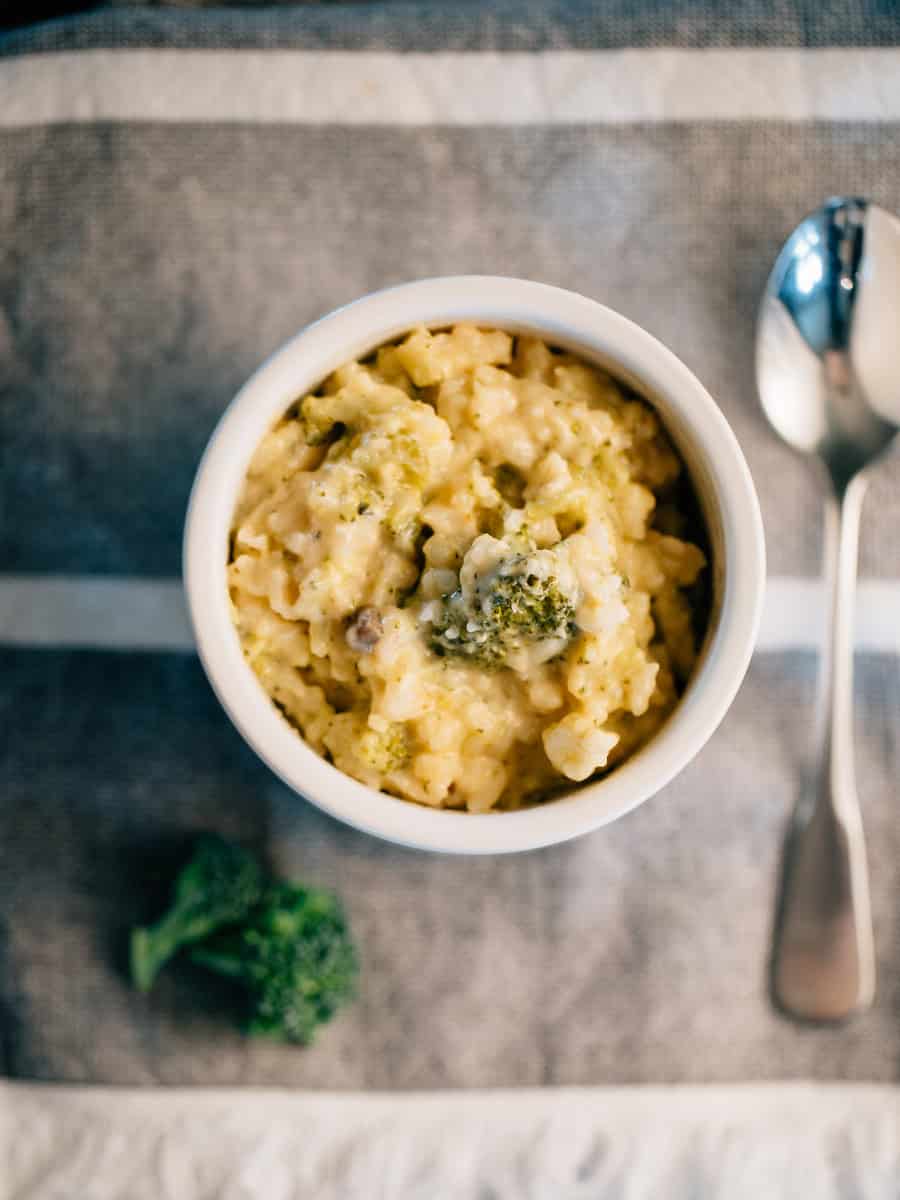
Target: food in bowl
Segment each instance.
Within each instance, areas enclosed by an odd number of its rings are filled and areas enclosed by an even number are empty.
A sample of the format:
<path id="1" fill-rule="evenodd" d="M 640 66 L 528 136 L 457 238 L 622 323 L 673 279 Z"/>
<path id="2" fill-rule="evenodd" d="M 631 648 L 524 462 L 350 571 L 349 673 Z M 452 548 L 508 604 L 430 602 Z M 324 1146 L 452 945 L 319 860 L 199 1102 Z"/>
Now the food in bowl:
<path id="1" fill-rule="evenodd" d="M 610 374 L 536 338 L 462 324 L 447 330 L 419 329 L 334 372 L 316 391 L 298 400 L 266 435 L 251 460 L 233 517 L 228 574 L 233 616 L 245 656 L 274 703 L 311 748 L 366 785 L 424 805 L 480 812 L 526 806 L 614 768 L 650 738 L 671 712 L 693 668 L 703 630 L 702 580 L 706 559 L 686 472 L 651 407 Z"/>

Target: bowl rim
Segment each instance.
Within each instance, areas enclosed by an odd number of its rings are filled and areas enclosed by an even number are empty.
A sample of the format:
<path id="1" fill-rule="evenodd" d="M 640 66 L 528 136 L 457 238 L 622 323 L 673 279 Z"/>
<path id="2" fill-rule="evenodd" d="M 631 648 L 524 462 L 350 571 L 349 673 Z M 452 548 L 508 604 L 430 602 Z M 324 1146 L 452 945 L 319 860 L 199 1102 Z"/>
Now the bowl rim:
<path id="1" fill-rule="evenodd" d="M 363 831 L 402 845 L 434 851 L 475 854 L 523 851 L 569 840 L 622 816 L 653 796 L 695 757 L 723 719 L 747 671 L 759 627 L 765 579 L 765 550 L 761 514 L 751 475 L 735 435 L 712 397 L 677 356 L 637 324 L 595 301 L 552 285 L 500 276 L 448 276 L 410 282 L 369 294 L 317 320 L 282 345 L 252 374 L 223 413 L 201 458 L 188 504 L 183 544 L 183 575 L 190 618 L 201 662 L 221 705 L 249 745 L 288 786 L 331 815 Z M 244 657 L 232 619 L 226 575 L 229 528 L 236 497 L 250 459 L 265 432 L 294 401 L 338 367 L 419 324 L 446 325 L 461 321 L 537 334 L 596 360 L 608 359 L 637 379 L 666 410 L 664 424 L 678 423 L 678 440 L 704 472 L 719 518 L 726 563 L 717 624 L 688 688 L 670 717 L 648 742 L 606 778 L 582 785 L 544 805 L 509 812 L 479 814 L 430 808 L 379 792 L 350 777 L 319 756 L 281 716 Z"/>

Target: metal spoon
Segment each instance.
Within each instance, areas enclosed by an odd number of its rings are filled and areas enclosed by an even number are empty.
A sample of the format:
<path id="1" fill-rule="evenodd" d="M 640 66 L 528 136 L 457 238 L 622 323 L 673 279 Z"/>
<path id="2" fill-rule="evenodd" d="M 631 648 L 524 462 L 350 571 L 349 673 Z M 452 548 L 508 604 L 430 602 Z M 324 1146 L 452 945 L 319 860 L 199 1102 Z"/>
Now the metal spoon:
<path id="1" fill-rule="evenodd" d="M 787 845 L 773 968 L 775 999 L 786 1012 L 810 1020 L 837 1020 L 872 1004 L 875 986 L 874 951 L 865 847 L 854 773 L 853 736 L 853 606 L 856 582 L 858 529 L 867 468 L 887 449 L 900 425 L 900 220 L 861 198 L 835 198 L 804 220 L 788 239 L 769 277 L 758 320 L 756 368 L 761 403 L 772 426 L 791 447 L 817 458 L 829 485 L 825 527 L 825 565 L 830 601 L 830 628 L 821 666 L 817 761 L 798 801 Z"/>

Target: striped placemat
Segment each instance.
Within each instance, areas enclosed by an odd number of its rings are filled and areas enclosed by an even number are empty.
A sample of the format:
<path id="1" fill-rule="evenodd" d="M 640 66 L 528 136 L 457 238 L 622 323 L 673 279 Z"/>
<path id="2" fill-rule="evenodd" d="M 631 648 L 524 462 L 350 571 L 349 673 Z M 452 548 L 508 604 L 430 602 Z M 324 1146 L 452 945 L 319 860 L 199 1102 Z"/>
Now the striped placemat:
<path id="1" fill-rule="evenodd" d="M 720 17 L 698 3 L 413 5 L 395 3 L 261 11 L 106 11 L 10 35 L 0 42 L 0 691 L 4 731 L 0 839 L 0 1063 L 9 1076 L 84 1083 L 257 1084 L 352 1090 L 705 1083 L 766 1079 L 897 1081 L 900 1058 L 900 829 L 896 817 L 900 699 L 900 484 L 896 460 L 882 467 L 866 505 L 858 683 L 858 769 L 871 850 L 881 990 L 873 1012 L 841 1031 L 798 1029 L 773 1015 L 766 996 L 766 960 L 779 844 L 808 737 L 819 613 L 820 496 L 813 475 L 767 433 L 756 410 L 752 366 L 754 310 L 773 255 L 793 223 L 829 193 L 851 191 L 900 210 L 900 20 L 890 5 L 754 1 Z M 772 574 L 761 650 L 730 716 L 698 761 L 652 802 L 616 825 L 572 845 L 496 861 L 447 860 L 388 847 L 340 827 L 286 792 L 242 744 L 217 706 L 191 653 L 178 583 L 181 521 L 195 463 L 223 406 L 263 356 L 312 318 L 366 291 L 404 279 L 467 270 L 529 276 L 586 293 L 638 320 L 682 356 L 717 397 L 744 446 L 762 496 Z M 149 1001 L 130 992 L 120 967 L 124 930 L 153 911 L 153 875 L 197 827 L 211 827 L 267 850 L 282 868 L 341 889 L 364 955 L 361 1001 L 305 1052 L 244 1041 L 194 978 L 173 972 Z"/>

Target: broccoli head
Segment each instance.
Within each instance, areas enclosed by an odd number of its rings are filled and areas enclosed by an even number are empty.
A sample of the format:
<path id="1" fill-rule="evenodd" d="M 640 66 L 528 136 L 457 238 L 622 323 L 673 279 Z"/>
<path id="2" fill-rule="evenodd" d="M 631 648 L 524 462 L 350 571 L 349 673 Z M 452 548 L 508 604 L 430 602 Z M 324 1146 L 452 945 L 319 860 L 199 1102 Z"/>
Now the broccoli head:
<path id="1" fill-rule="evenodd" d="M 354 995 L 358 961 L 340 903 L 330 892 L 279 882 L 269 887 L 264 899 L 240 928 L 218 934 L 193 949 L 190 957 L 199 964 L 243 983 L 251 1000 L 248 1032 L 282 1041 L 308 1043 L 318 1025 L 330 1020 L 339 1007 Z"/>
<path id="2" fill-rule="evenodd" d="M 431 628 L 431 647 L 438 655 L 450 655 L 488 667 L 515 665 L 515 655 L 542 642 L 546 658 L 558 653 L 576 633 L 575 616 L 578 588 L 569 561 L 552 549 L 512 553 L 505 543 L 484 534 L 473 542 L 460 571 L 460 588 L 443 597 Z"/>
<path id="3" fill-rule="evenodd" d="M 193 856 L 175 880 L 171 907 L 155 925 L 132 930 L 130 949 L 131 973 L 135 987 L 145 992 L 150 989 L 161 967 L 183 946 L 196 943 L 223 927 L 243 920 L 260 900 L 265 886 L 265 876 L 256 859 L 245 850 L 215 835 L 203 834 L 197 841 Z"/>

